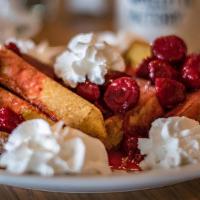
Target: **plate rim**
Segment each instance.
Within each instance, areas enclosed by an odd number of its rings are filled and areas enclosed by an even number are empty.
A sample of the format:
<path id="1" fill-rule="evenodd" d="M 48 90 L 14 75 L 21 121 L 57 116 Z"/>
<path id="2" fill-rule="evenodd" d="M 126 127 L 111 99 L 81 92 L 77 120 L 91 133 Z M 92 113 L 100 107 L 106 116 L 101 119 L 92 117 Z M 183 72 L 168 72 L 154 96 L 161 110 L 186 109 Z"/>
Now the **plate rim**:
<path id="1" fill-rule="evenodd" d="M 148 171 L 133 173 L 114 173 L 110 175 L 106 176 L 96 175 L 64 175 L 49 177 L 45 177 L 37 175 L 16 175 L 9 173 L 4 170 L 0 170 L 0 184 L 18 187 L 26 189 L 31 189 L 35 190 L 55 192 L 74 193 L 97 193 L 116 192 L 133 191 L 160 187 L 182 182 L 197 178 L 200 178 L 200 163 L 196 164 L 192 164 L 185 166 L 175 168 L 171 169 L 157 169 Z"/>

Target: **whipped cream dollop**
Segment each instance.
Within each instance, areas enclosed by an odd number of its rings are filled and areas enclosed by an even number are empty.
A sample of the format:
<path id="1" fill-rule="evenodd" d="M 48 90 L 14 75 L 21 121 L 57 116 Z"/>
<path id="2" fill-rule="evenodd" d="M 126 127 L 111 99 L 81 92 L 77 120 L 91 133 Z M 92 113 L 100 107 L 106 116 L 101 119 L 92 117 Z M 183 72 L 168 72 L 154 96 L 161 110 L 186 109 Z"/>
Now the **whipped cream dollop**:
<path id="1" fill-rule="evenodd" d="M 105 42 L 98 40 L 96 35 L 92 33 L 87 33 L 85 34 L 80 34 L 71 39 L 68 45 L 67 50 L 57 57 L 56 61 L 54 65 L 55 74 L 64 81 L 64 83 L 72 87 L 76 87 L 78 83 L 86 82 L 85 81 L 87 77 L 91 82 L 99 85 L 103 84 L 105 80 L 104 77 L 108 70 L 125 71 L 125 64 L 123 59 L 118 50 Z"/>
<path id="2" fill-rule="evenodd" d="M 72 173 L 92 173 L 107 174 L 111 173 L 108 163 L 107 153 L 103 144 L 100 140 L 89 136 L 76 129 L 71 128 L 67 126 L 61 121 L 51 127 L 45 120 L 41 119 L 32 120 L 26 121 L 19 125 L 10 135 L 8 141 L 5 145 L 5 151 L 0 158 L 0 166 L 5 167 L 9 171 L 17 174 L 26 173 L 35 173 L 46 176 L 50 176 L 55 174 Z"/>
<path id="3" fill-rule="evenodd" d="M 170 117 L 168 118 L 161 118 L 154 121 L 150 130 L 149 135 L 149 139 L 141 138 L 138 143 L 139 148 L 142 154 L 147 155 L 144 159 L 140 164 L 141 168 L 145 170 L 146 169 L 161 168 L 169 168 L 187 164 L 200 162 L 200 125 L 197 121 L 184 117 Z"/>

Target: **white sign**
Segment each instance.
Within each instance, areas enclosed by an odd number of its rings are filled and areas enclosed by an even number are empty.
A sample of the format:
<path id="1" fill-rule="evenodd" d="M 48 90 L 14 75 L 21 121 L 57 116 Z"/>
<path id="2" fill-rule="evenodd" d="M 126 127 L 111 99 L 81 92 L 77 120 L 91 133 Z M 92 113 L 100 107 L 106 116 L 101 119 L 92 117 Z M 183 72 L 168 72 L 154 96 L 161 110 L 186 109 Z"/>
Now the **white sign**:
<path id="1" fill-rule="evenodd" d="M 117 9 L 118 28 L 121 29 L 133 32 L 138 35 L 141 36 L 150 41 L 161 35 L 176 34 L 184 38 L 191 50 L 200 50 L 200 0 L 118 0 Z"/>

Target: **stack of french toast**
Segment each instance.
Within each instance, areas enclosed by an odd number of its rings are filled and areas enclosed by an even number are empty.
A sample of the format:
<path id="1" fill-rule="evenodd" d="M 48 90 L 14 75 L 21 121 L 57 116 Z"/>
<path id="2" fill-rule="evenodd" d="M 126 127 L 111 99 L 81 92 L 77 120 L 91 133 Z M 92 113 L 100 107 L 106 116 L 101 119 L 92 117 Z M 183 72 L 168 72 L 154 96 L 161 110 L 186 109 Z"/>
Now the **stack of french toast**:
<path id="1" fill-rule="evenodd" d="M 27 59 L 28 55 L 19 55 L 8 48 L 2 47 L 0 50 L 0 81 L 1 85 L 0 92 L 0 107 L 5 107 L 22 116 L 26 120 L 37 118 L 42 118 L 52 123 L 59 120 L 64 120 L 67 125 L 81 130 L 90 135 L 98 138 L 103 141 L 108 149 L 115 147 L 119 144 L 123 137 L 122 124 L 122 115 L 115 115 L 104 120 L 102 113 L 97 107 L 54 80 L 49 74 L 52 69 L 47 70 L 48 66 L 41 67 L 42 63 L 38 64 L 39 61 L 35 62 L 38 65 L 32 65 L 34 58 L 30 59 Z M 140 101 L 136 107 L 128 112 L 131 117 L 131 126 L 134 127 L 148 128 L 153 120 L 163 115 L 163 111 L 154 93 L 154 88 L 150 86 L 147 81 L 138 79 L 139 86 L 141 87 Z"/>
<path id="2" fill-rule="evenodd" d="M 115 113 L 111 115 L 105 116 L 102 110 L 95 104 L 88 101 L 77 94 L 71 89 L 67 87 L 59 80 L 55 78 L 53 68 L 45 65 L 35 58 L 23 54 L 18 51 L 14 44 L 7 45 L 0 48 L 0 108 L 6 108 L 20 116 L 25 120 L 40 118 L 47 120 L 51 124 L 57 121 L 62 120 L 69 126 L 79 129 L 87 134 L 100 139 L 105 145 L 108 150 L 113 149 L 117 149 L 121 143 L 124 137 L 124 130 L 131 135 L 139 135 L 142 137 L 148 137 L 148 131 L 153 121 L 158 118 L 172 116 L 185 116 L 200 121 L 200 100 L 199 102 L 200 91 L 196 89 L 189 92 L 184 97 L 178 104 L 166 107 L 162 103 L 162 99 L 157 94 L 157 87 L 153 75 L 150 79 L 145 77 L 145 67 L 144 62 L 148 63 L 154 59 L 151 55 L 150 46 L 143 42 L 136 41 L 125 54 L 125 58 L 127 62 L 127 73 L 135 78 L 140 90 L 140 97 L 137 104 L 124 113 Z M 1 144 L 5 141 L 9 131 L 2 129 L 0 136 L 2 140 Z M 137 52 L 137 48 L 141 51 L 142 47 L 145 51 L 144 56 Z M 160 71 L 156 76 L 164 77 Z M 153 65 L 152 70 L 156 70 Z M 135 45 L 140 47 L 135 48 Z M 134 67 L 139 65 L 136 69 Z M 167 105 L 171 105 L 169 102 Z M 166 95 L 166 100 L 168 96 Z"/>

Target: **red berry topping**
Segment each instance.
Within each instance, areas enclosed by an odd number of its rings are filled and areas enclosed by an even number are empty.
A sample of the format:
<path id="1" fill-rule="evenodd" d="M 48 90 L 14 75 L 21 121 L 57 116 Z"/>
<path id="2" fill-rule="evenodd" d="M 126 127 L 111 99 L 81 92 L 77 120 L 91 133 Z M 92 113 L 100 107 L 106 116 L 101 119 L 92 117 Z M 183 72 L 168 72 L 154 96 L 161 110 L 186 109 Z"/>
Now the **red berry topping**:
<path id="1" fill-rule="evenodd" d="M 136 150 L 138 146 L 138 137 L 130 136 L 125 136 L 122 142 L 122 148 L 123 152 L 127 155 L 130 153 L 128 152 L 134 153 Z"/>
<path id="2" fill-rule="evenodd" d="M 122 167 L 123 154 L 121 152 L 117 151 L 112 151 L 108 152 L 108 154 L 109 164 L 112 169 L 119 169 L 119 171 Z"/>
<path id="3" fill-rule="evenodd" d="M 148 66 L 149 72 L 149 76 L 152 82 L 153 83 L 154 83 L 156 78 L 166 78 L 173 79 L 177 78 L 178 71 L 177 73 L 176 70 L 170 65 L 164 61 L 160 60 L 154 60 L 150 62 Z"/>
<path id="4" fill-rule="evenodd" d="M 157 78 L 155 82 L 156 92 L 157 97 L 158 97 L 160 103 L 164 108 L 169 109 L 173 107 L 183 101 L 184 101 L 186 96 L 185 91 L 185 86 L 181 83 L 177 81 L 166 78 Z"/>
<path id="5" fill-rule="evenodd" d="M 115 80 L 122 77 L 132 77 L 130 75 L 124 72 L 114 71 L 109 71 L 105 76 L 105 80 L 104 87 L 107 88 L 107 86 L 113 82 Z"/>
<path id="6" fill-rule="evenodd" d="M 131 171 L 141 171 L 140 167 L 137 165 L 140 163 L 136 163 L 135 160 L 129 160 L 129 158 L 126 162 L 126 167 L 125 165 L 126 170 Z"/>
<path id="7" fill-rule="evenodd" d="M 108 151 L 109 164 L 112 169 L 119 170 L 136 171 L 141 171 L 140 167 L 133 161 L 135 160 L 131 160 L 127 158 L 129 157 L 124 157 L 122 153 L 118 151 L 110 151 L 109 153 Z"/>
<path id="8" fill-rule="evenodd" d="M 140 92 L 138 84 L 137 85 L 136 81 L 129 77 L 123 77 L 115 80 L 108 86 L 104 95 L 104 100 L 107 105 L 113 112 L 118 113 L 123 113 L 129 109 L 133 107 L 138 103 Z"/>
<path id="9" fill-rule="evenodd" d="M 137 149 L 137 151 L 133 154 L 135 155 L 132 155 L 130 159 L 134 160 L 134 163 L 138 164 L 144 159 L 144 155 L 141 154 L 139 149 Z"/>
<path id="10" fill-rule="evenodd" d="M 100 91 L 99 86 L 95 84 L 88 81 L 84 82 L 86 83 L 82 83 L 78 84 L 78 85 L 76 89 L 77 94 L 86 99 L 89 101 L 93 102 L 99 99 L 100 95 Z"/>
<path id="11" fill-rule="evenodd" d="M 200 87 L 200 54 L 193 54 L 189 56 L 188 57 L 182 69 L 182 77 L 184 81 L 189 88 L 195 89 L 199 89 Z"/>
<path id="12" fill-rule="evenodd" d="M 158 38 L 155 40 L 152 46 L 152 50 L 154 55 L 155 56 L 159 59 L 172 63 L 176 63 L 182 61 L 185 57 L 187 50 L 186 44 L 185 43 L 182 39 L 174 35 L 169 35 L 171 36 L 166 36 Z"/>
<path id="13" fill-rule="evenodd" d="M 155 59 L 156 58 L 151 57 L 147 57 L 149 58 L 144 59 L 138 67 L 136 71 L 136 76 L 140 78 L 149 79 L 149 71 L 148 67 L 149 63 Z"/>
<path id="14" fill-rule="evenodd" d="M 7 43 L 9 44 L 5 44 L 5 47 L 10 50 L 17 54 L 17 55 L 21 56 L 21 54 L 20 50 L 15 43 L 11 42 Z"/>
<path id="15" fill-rule="evenodd" d="M 2 107 L 1 109 L 0 107 L 0 131 L 5 131 L 3 132 L 11 133 L 18 125 L 24 121 L 24 120 L 22 116 L 17 114 L 8 108 L 6 108 Z"/>

